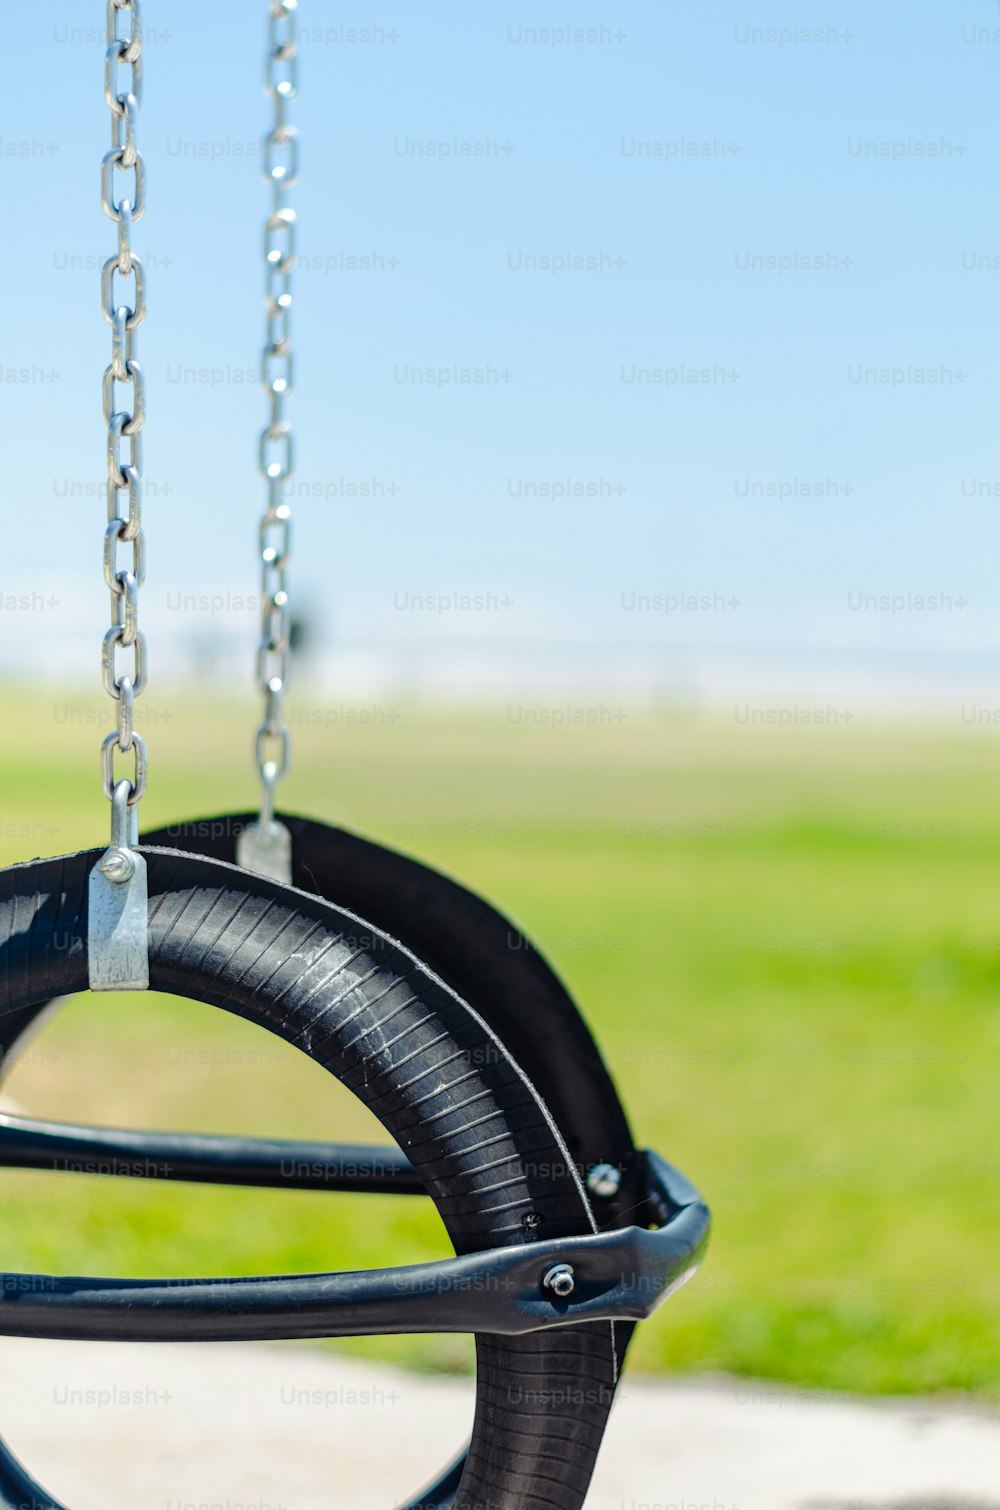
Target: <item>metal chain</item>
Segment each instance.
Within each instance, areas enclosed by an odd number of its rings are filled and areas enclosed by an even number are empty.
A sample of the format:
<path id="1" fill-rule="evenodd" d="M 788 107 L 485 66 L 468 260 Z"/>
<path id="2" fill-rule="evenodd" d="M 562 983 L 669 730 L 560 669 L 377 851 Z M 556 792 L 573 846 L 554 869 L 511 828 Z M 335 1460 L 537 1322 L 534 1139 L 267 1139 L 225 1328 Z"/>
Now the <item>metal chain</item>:
<path id="1" fill-rule="evenodd" d="M 284 720 L 284 698 L 287 682 L 290 628 L 287 576 L 291 550 L 291 510 L 287 500 L 287 485 L 294 471 L 294 441 L 285 406 L 293 390 L 293 355 L 291 342 L 292 274 L 295 263 L 296 216 L 286 200 L 298 177 L 298 134 L 287 122 L 287 107 L 297 96 L 297 67 L 296 0 L 270 0 L 265 92 L 274 105 L 273 124 L 263 143 L 264 179 L 272 188 L 273 204 L 265 225 L 264 244 L 267 313 L 266 338 L 261 365 L 261 384 L 270 401 L 270 421 L 260 436 L 259 465 L 267 486 L 267 505 L 260 524 L 259 537 L 261 567 L 261 636 L 257 657 L 257 681 L 264 700 L 264 716 L 256 734 L 256 760 L 262 787 L 260 825 L 265 828 L 273 822 L 275 787 L 288 770 L 290 759 L 290 732 Z"/>
<path id="2" fill-rule="evenodd" d="M 103 791 L 110 801 L 120 780 L 114 772 L 115 752 L 135 758 L 128 799 L 133 817 L 147 786 L 147 754 L 144 739 L 134 730 L 134 705 L 147 682 L 146 640 L 138 625 L 138 595 L 145 578 L 145 553 L 142 520 L 142 432 L 145 421 L 145 390 L 142 370 L 135 356 L 135 332 L 147 316 L 142 259 L 131 249 L 132 226 L 146 213 L 145 166 L 137 145 L 137 120 L 142 97 L 142 27 L 140 0 L 108 0 L 104 95 L 111 113 L 111 150 L 102 158 L 101 200 L 104 213 L 117 224 L 118 252 L 104 263 L 101 282 L 103 316 L 112 329 L 112 356 L 103 378 L 103 405 L 107 436 L 108 482 L 108 520 L 104 544 L 104 577 L 111 594 L 111 627 L 103 639 L 102 665 L 105 689 L 117 704 L 117 728 L 102 743 Z M 116 406 L 116 384 L 132 386 L 131 412 L 121 412 Z M 134 175 L 132 190 L 115 199 L 115 172 Z M 115 291 L 115 276 L 134 280 L 127 304 Z M 117 650 L 133 652 L 131 671 L 118 670 Z M 119 564 L 119 546 L 131 546 L 131 564 Z M 130 18 L 130 35 L 118 36 L 120 15 Z M 129 457 L 123 461 L 122 445 L 128 439 Z M 131 70 L 127 81 L 119 77 L 122 67 Z"/>

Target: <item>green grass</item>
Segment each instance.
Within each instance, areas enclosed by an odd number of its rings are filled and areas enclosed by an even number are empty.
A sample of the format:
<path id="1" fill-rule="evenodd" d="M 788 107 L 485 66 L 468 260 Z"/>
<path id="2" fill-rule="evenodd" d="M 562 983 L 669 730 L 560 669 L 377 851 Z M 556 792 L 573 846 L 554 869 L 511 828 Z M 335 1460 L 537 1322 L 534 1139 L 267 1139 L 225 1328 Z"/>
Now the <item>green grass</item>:
<path id="1" fill-rule="evenodd" d="M 969 1391 L 1000 1398 L 1000 1139 L 996 1136 L 1000 1055 L 1000 739 L 965 725 L 774 730 L 662 711 L 572 730 L 531 727 L 498 714 L 448 714 L 401 706 L 395 723 L 345 724 L 335 699 L 298 733 L 288 808 L 354 826 L 440 865 L 499 902 L 547 951 L 581 1002 L 616 1075 L 642 1142 L 660 1148 L 703 1187 L 716 1218 L 705 1271 L 640 1331 L 633 1358 L 645 1370 L 723 1369 L 813 1386 L 876 1392 Z M 266 1193 L 12 1173 L 0 1177 L 1 1267 L 123 1274 L 272 1272 L 410 1261 L 448 1252 L 441 1226 L 425 1201 Z M 381 1130 L 328 1076 L 256 1030 L 195 1003 L 137 997 L 79 999 L 52 1024 L 11 1078 L 9 1091 L 34 1113 L 100 1121 L 378 1140 Z M 88 702 L 6 694 L 0 862 L 103 843 L 108 813 L 97 792 L 98 729 L 83 721 Z M 147 825 L 251 805 L 254 796 L 247 755 L 249 708 L 207 702 L 146 723 L 153 758 Z M 346 1344 L 424 1366 L 467 1368 L 464 1340 L 419 1338 Z"/>

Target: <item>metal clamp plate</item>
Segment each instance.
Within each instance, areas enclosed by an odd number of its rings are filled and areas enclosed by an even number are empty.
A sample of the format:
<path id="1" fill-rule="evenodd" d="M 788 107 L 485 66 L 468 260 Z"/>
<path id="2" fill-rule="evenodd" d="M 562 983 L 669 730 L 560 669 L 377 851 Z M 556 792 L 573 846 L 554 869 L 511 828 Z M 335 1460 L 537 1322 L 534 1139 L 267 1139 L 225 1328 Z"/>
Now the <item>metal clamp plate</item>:
<path id="1" fill-rule="evenodd" d="M 268 823 L 257 822 L 249 825 L 239 834 L 236 850 L 236 862 L 242 868 L 290 886 L 292 879 L 292 837 L 290 831 L 282 824 L 273 820 Z"/>
<path id="2" fill-rule="evenodd" d="M 112 842 L 89 875 L 88 952 L 88 977 L 91 991 L 144 990 L 149 987 L 148 938 L 148 893 L 146 860 L 133 846 L 136 842 L 137 808 L 129 805 L 130 782 L 122 780 L 115 785 L 112 797 Z"/>
<path id="3" fill-rule="evenodd" d="M 90 989 L 96 992 L 120 990 L 143 990 L 149 987 L 147 870 L 145 858 L 136 851 L 111 847 L 89 874 L 88 972 Z M 117 868 L 131 865 L 131 874 L 120 880 L 111 879 Z"/>

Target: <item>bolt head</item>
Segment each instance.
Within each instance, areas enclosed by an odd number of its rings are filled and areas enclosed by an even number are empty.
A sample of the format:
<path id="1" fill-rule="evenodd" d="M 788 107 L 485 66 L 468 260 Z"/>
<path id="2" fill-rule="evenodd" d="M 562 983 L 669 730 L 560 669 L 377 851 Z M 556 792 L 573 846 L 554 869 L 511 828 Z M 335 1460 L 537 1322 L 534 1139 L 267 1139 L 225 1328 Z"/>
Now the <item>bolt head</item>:
<path id="1" fill-rule="evenodd" d="M 620 1170 L 614 1165 L 603 1163 L 594 1166 L 589 1172 L 586 1182 L 588 1191 L 593 1195 L 607 1199 L 616 1195 L 620 1189 L 622 1176 Z"/>
<path id="2" fill-rule="evenodd" d="M 547 1289 L 560 1298 L 566 1298 L 573 1293 L 575 1286 L 575 1274 L 572 1266 L 565 1264 L 556 1264 L 546 1272 L 543 1278 L 543 1288 Z"/>
<path id="3" fill-rule="evenodd" d="M 130 879 L 135 871 L 135 860 L 133 855 L 127 850 L 117 847 L 111 847 L 104 855 L 99 866 L 101 872 L 112 884 L 122 884 Z"/>

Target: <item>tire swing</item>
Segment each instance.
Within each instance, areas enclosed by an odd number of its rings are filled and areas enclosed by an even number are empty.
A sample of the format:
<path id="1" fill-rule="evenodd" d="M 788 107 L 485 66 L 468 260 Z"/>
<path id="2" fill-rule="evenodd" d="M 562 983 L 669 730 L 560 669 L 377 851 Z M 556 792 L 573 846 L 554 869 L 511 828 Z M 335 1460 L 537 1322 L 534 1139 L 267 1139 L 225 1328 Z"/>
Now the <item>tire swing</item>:
<path id="1" fill-rule="evenodd" d="M 151 989 L 217 1006 L 274 1033 L 325 1067 L 376 1115 L 397 1146 L 383 1149 L 79 1127 L 0 1115 L 0 1167 L 52 1169 L 70 1159 L 119 1158 L 124 1172 L 169 1164 L 174 1179 L 265 1187 L 423 1194 L 433 1199 L 455 1248 L 454 1260 L 366 1272 L 197 1281 L 138 1281 L 4 1274 L 0 1283 L 0 1335 L 96 1341 L 246 1341 L 421 1332 L 476 1334 L 477 1406 L 469 1450 L 409 1510 L 579 1510 L 586 1496 L 632 1327 L 695 1272 L 708 1239 L 709 1213 L 692 1186 L 660 1157 L 636 1149 L 612 1081 L 574 1003 L 536 950 L 510 948 L 511 923 L 480 899 L 426 866 L 342 830 L 274 812 L 274 791 L 288 764 L 288 734 L 281 719 L 288 632 L 285 580 L 289 513 L 281 494 L 291 470 L 291 438 L 282 407 L 290 386 L 288 323 L 294 218 L 283 197 L 295 178 L 295 137 L 285 111 L 295 92 L 295 0 L 269 0 L 268 90 L 277 118 L 264 146 L 276 203 L 267 228 L 269 331 L 264 364 L 273 415 L 260 449 L 271 496 L 261 529 L 266 624 L 257 667 L 268 701 L 256 748 L 264 795 L 260 814 L 204 820 L 137 838 L 137 808 L 146 787 L 146 748 L 132 721 L 145 680 L 145 643 L 136 617 L 144 564 L 141 523 L 142 372 L 133 356 L 134 332 L 146 314 L 140 259 L 130 249 L 130 227 L 144 212 L 144 175 L 135 137 L 143 60 L 139 0 L 109 0 L 105 94 L 113 116 L 113 145 L 102 166 L 103 207 L 118 226 L 118 252 L 104 267 L 104 308 L 113 330 L 113 355 L 103 383 L 109 436 L 109 521 L 104 558 L 114 618 L 104 644 L 104 678 L 120 717 L 101 754 L 112 817 L 111 846 L 0 871 L 0 1063 L 9 1064 L 49 1007 L 81 990 Z M 63 1510 L 0 1442 L 0 1508 Z M 132 305 L 114 303 L 115 271 L 136 277 Z M 135 169 L 134 198 L 113 199 L 113 173 Z M 115 383 L 133 384 L 132 414 L 115 409 Z M 115 752 L 135 757 L 132 779 L 115 779 Z M 117 648 L 134 650 L 134 676 L 116 672 Z M 118 569 L 117 546 L 132 543 L 132 569 Z M 121 66 L 132 69 L 128 90 L 118 89 Z M 130 36 L 118 36 L 121 11 L 131 20 Z"/>

